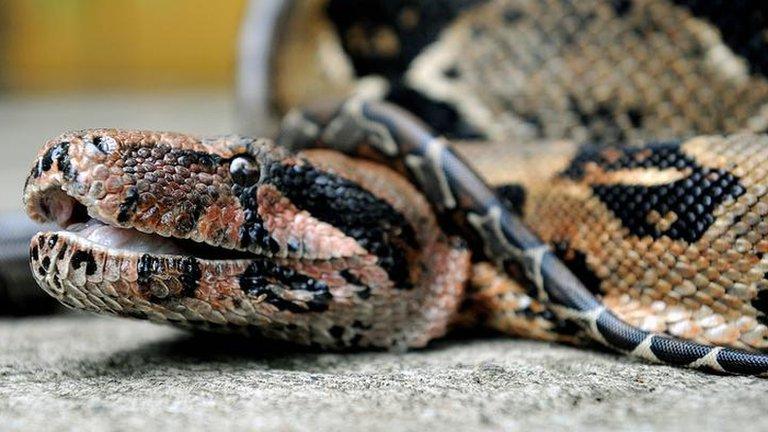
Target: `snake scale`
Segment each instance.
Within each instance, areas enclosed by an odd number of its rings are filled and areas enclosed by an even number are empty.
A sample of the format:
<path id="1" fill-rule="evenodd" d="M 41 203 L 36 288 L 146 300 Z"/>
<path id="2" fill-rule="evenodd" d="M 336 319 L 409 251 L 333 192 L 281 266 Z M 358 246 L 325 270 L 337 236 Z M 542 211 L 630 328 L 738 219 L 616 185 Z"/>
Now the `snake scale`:
<path id="1" fill-rule="evenodd" d="M 651 1 L 582 3 L 551 1 L 550 11 L 524 1 L 461 2 L 433 35 L 405 60 L 388 64 L 379 51 L 393 48 L 385 32 L 355 33 L 355 23 L 336 21 L 342 47 L 351 60 L 365 98 L 314 104 L 284 96 L 287 83 L 306 84 L 275 75 L 277 105 L 309 107 L 286 116 L 277 141 L 236 136 L 202 138 L 176 133 L 98 129 L 63 134 L 46 143 L 34 163 L 23 194 L 27 212 L 34 220 L 59 222 L 66 230 L 36 234 L 30 245 L 31 268 L 44 290 L 70 307 L 218 331 L 249 332 L 326 348 L 370 347 L 391 348 L 420 347 L 457 325 L 484 325 L 513 335 L 577 343 L 593 340 L 624 353 L 657 362 L 734 374 L 767 375 L 768 248 L 767 137 L 759 134 L 764 127 L 762 66 L 713 70 L 710 57 L 731 53 L 694 47 L 685 31 L 712 45 L 713 33 L 695 21 L 669 29 L 684 12 L 704 14 L 693 6 Z M 706 71 L 685 84 L 691 104 L 685 104 L 674 80 L 658 80 L 659 92 L 652 93 L 639 73 L 656 64 L 657 57 L 642 58 L 644 42 L 657 49 L 659 57 L 680 55 L 675 49 L 699 50 L 668 67 L 673 77 Z M 582 58 L 562 58 L 574 46 L 610 65 L 629 48 L 636 50 L 620 60 L 635 87 L 618 94 L 607 77 L 587 72 Z M 379 2 L 395 6 L 401 30 L 429 13 L 428 2 Z M 362 82 L 372 69 L 382 72 L 388 93 L 370 96 Z M 503 45 L 513 36 L 534 40 L 542 52 L 519 62 L 529 51 Z M 485 140 L 484 144 L 460 144 L 454 149 L 441 135 Z M 606 35 L 602 31 L 614 31 L 616 49 L 600 51 Z M 346 2 L 332 1 L 324 6 L 331 17 Z M 556 48 L 533 36 L 551 31 Z M 699 79 L 713 84 L 707 92 L 697 92 Z M 507 75 L 512 88 L 496 79 L 500 71 Z M 595 25 L 581 40 L 574 32 Z M 392 102 L 414 111 L 427 125 Z M 565 26 L 561 20 L 588 17 Z M 673 49 L 658 34 L 674 39 Z M 695 135 L 723 131 L 732 135 Z M 470 40 L 477 49 L 461 49 Z"/>

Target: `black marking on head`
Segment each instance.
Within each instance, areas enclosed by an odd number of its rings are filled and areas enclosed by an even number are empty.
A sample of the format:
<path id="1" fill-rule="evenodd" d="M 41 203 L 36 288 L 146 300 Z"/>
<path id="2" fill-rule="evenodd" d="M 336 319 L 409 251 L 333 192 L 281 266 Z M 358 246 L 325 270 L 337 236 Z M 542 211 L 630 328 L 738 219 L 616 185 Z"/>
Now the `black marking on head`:
<path id="1" fill-rule="evenodd" d="M 194 297 L 196 291 L 202 274 L 199 264 L 196 258 L 192 256 L 186 256 L 180 260 L 181 275 L 180 279 L 183 289 L 182 295 L 186 297 Z"/>
<path id="2" fill-rule="evenodd" d="M 58 151 L 54 151 L 53 157 L 56 159 L 59 170 L 61 171 L 65 179 L 72 180 L 76 177 L 76 173 L 74 169 L 71 164 L 69 157 L 69 142 L 62 142 L 58 147 Z"/>
<path id="3" fill-rule="evenodd" d="M 495 192 L 506 209 L 519 216 L 523 216 L 524 208 L 526 201 L 526 191 L 523 185 L 513 183 L 500 185 L 495 187 Z"/>
<path id="4" fill-rule="evenodd" d="M 104 154 L 109 154 L 118 146 L 114 138 L 108 136 L 104 136 L 94 135 L 91 140 L 91 144 L 100 152 Z"/>
<path id="5" fill-rule="evenodd" d="M 589 267 L 586 261 L 586 255 L 581 251 L 571 248 L 568 241 L 562 241 L 554 244 L 554 253 L 565 264 L 593 295 L 601 295 L 600 286 L 602 281 Z"/>
<path id="6" fill-rule="evenodd" d="M 127 191 L 125 199 L 119 206 L 119 212 L 117 218 L 117 223 L 126 223 L 131 217 L 135 212 L 138 206 L 139 200 L 139 195 L 137 187 L 132 187 Z"/>
<path id="7" fill-rule="evenodd" d="M 39 249 L 37 245 L 36 245 L 31 248 L 30 253 L 31 258 L 35 261 L 39 260 Z"/>
<path id="8" fill-rule="evenodd" d="M 697 241 L 716 219 L 712 211 L 728 197 L 737 198 L 746 192 L 739 179 L 726 170 L 703 167 L 681 151 L 679 141 L 653 144 L 640 148 L 619 148 L 602 150 L 594 148 L 584 148 L 574 159 L 571 164 L 560 176 L 578 181 L 584 178 L 586 164 L 596 164 L 605 171 L 640 168 L 674 169 L 688 172 L 687 176 L 671 183 L 651 186 L 619 184 L 590 184 L 594 193 L 613 213 L 631 233 L 639 237 L 650 236 L 655 239 L 665 235 L 674 240 L 683 240 L 690 243 Z M 647 220 L 649 213 L 654 210 L 662 217 L 673 212 L 677 218 L 664 232 Z"/>
<path id="9" fill-rule="evenodd" d="M 101 136 L 95 136 L 92 138 L 92 142 L 96 148 L 97 148 L 103 153 L 107 153 L 103 147 L 103 143 L 102 138 Z"/>
<path id="10" fill-rule="evenodd" d="M 371 297 L 372 291 L 372 289 L 368 286 L 364 286 L 363 290 L 356 291 L 356 294 L 359 298 L 363 300 L 367 300 Z"/>
<path id="11" fill-rule="evenodd" d="M 34 178 L 38 178 L 40 176 L 41 172 L 40 173 L 38 169 L 39 167 L 39 162 L 32 167 L 29 174 L 25 180 L 23 190 L 26 190 L 28 186 L 30 181 Z"/>
<path id="12" fill-rule="evenodd" d="M 258 211 L 257 192 L 259 185 L 248 180 L 242 179 L 248 186 L 241 185 L 235 182 L 232 186 L 232 192 L 238 199 L 243 209 L 244 217 L 244 222 L 239 231 L 240 242 L 240 246 L 246 250 L 250 249 L 254 246 L 263 251 L 273 253 L 277 253 L 280 249 L 278 242 L 274 239 L 264 225 L 264 221 Z M 288 244 L 289 249 L 297 250 L 296 244 Z"/>
<path id="13" fill-rule="evenodd" d="M 48 239 L 47 246 L 48 244 L 49 249 L 54 247 L 56 244 L 59 238 L 57 234 L 52 234 Z"/>
<path id="14" fill-rule="evenodd" d="M 41 262 L 41 266 L 47 271 L 50 265 L 50 260 L 49 256 L 44 256 Z"/>
<path id="15" fill-rule="evenodd" d="M 751 305 L 756 309 L 763 313 L 757 317 L 758 321 L 764 324 L 768 325 L 768 290 L 759 290 L 756 297 L 751 301 Z M 768 279 L 768 274 L 764 275 L 764 279 Z"/>
<path id="16" fill-rule="evenodd" d="M 305 210 L 318 219 L 332 225 L 359 242 L 361 246 L 379 258 L 379 264 L 385 269 L 396 286 L 400 288 L 411 288 L 409 266 L 405 247 L 417 249 L 418 243 L 414 229 L 401 213 L 397 211 L 390 205 L 353 182 L 331 173 L 320 170 L 308 164 L 288 166 L 276 163 L 270 167 L 268 181 L 272 184 L 298 208 Z"/>
<path id="17" fill-rule="evenodd" d="M 265 301 L 281 310 L 286 310 L 294 313 L 319 312 L 327 310 L 333 297 L 329 290 L 328 286 L 324 281 L 312 278 L 297 272 L 293 268 L 281 266 L 266 258 L 258 258 L 253 260 L 247 269 L 240 277 L 239 281 L 241 289 L 247 294 L 253 296 L 265 296 Z M 292 291 L 305 291 L 311 294 L 311 299 L 305 302 L 284 298 L 280 293 L 285 290 Z"/>
<path id="18" fill-rule="evenodd" d="M 631 351 L 636 347 L 644 340 L 648 333 L 637 328 L 628 325 L 620 321 L 613 315 L 607 311 L 603 311 L 598 318 L 596 322 L 597 327 L 600 333 L 603 337 L 611 346 L 624 351 Z"/>
<path id="19" fill-rule="evenodd" d="M 705 356 L 712 348 L 693 344 L 676 339 L 668 338 L 659 336 L 655 336 L 651 341 L 650 349 L 657 358 L 663 362 L 675 365 L 687 365 Z"/>
<path id="20" fill-rule="evenodd" d="M 189 167 L 196 164 L 208 172 L 211 172 L 222 163 L 222 158 L 218 155 L 200 151 L 181 149 L 171 149 L 170 153 L 173 159 L 180 165 L 185 167 Z"/>
<path id="21" fill-rule="evenodd" d="M 90 276 L 94 274 L 97 269 L 97 265 L 93 256 L 91 252 L 83 250 L 79 250 L 74 253 L 71 258 L 71 264 L 74 269 L 79 269 L 84 262 L 86 265 L 86 275 Z"/>
<path id="22" fill-rule="evenodd" d="M 717 354 L 717 362 L 727 371 L 733 373 L 751 375 L 756 375 L 763 374 L 768 372 L 768 363 L 763 357 L 756 355 L 725 348 Z"/>
<path id="23" fill-rule="evenodd" d="M 233 186 L 233 192 L 238 198 L 243 208 L 244 218 L 244 222 L 239 231 L 240 241 L 240 246 L 245 249 L 250 249 L 253 245 L 264 251 L 276 253 L 280 250 L 280 246 L 264 225 L 264 221 L 258 212 L 258 205 L 256 195 L 256 185 L 244 189 L 238 186 Z"/>
<path id="24" fill-rule="evenodd" d="M 38 171 L 47 172 L 52 168 L 53 164 L 53 152 L 59 148 L 58 144 L 57 146 L 53 146 L 48 149 L 41 158 L 39 163 L 39 167 Z"/>
<path id="25" fill-rule="evenodd" d="M 39 177 L 42 173 L 50 170 L 53 166 L 54 160 L 56 163 L 59 170 L 65 179 L 70 180 L 74 179 L 76 177 L 76 173 L 70 162 L 69 155 L 69 142 L 64 141 L 54 146 L 51 146 L 43 155 L 40 159 L 37 165 L 33 170 L 33 175 L 35 178 Z"/>
<path id="26" fill-rule="evenodd" d="M 634 108 L 627 109 L 627 115 L 631 123 L 634 128 L 639 128 L 643 125 L 643 121 L 644 117 L 642 112 L 638 109 Z"/>

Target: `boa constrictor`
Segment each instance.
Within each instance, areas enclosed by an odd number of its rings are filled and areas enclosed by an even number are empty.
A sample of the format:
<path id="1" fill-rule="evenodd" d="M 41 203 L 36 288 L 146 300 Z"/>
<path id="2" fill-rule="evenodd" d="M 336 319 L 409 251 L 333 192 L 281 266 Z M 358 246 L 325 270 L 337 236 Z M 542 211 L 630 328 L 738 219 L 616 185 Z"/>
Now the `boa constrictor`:
<path id="1" fill-rule="evenodd" d="M 68 229 L 37 234 L 30 244 L 31 267 L 40 286 L 67 306 L 205 329 L 256 332 L 270 337 L 326 347 L 418 347 L 445 333 L 452 321 L 481 321 L 516 334 L 593 339 L 619 351 L 653 361 L 723 372 L 762 375 L 768 372 L 768 355 L 733 348 L 761 349 L 766 336 L 759 311 L 747 302 L 757 279 L 763 278 L 764 216 L 768 211 L 763 163 L 768 155 L 767 139 L 759 136 L 702 137 L 680 143 L 664 142 L 640 148 L 581 149 L 557 175 L 537 187 L 509 186 L 495 192 L 440 138 L 406 112 L 388 104 L 352 100 L 344 104 L 323 106 L 288 116 L 278 142 L 242 137 L 198 138 L 181 134 L 140 131 L 92 130 L 65 134 L 45 144 L 25 184 L 24 198 L 28 214 L 37 221 L 55 221 Z M 689 332 L 692 338 L 725 346 L 709 345 L 642 329 L 617 316 L 623 309 L 660 322 L 672 321 L 666 333 Z M 487 257 L 499 270 L 487 281 L 489 269 L 477 264 L 472 288 L 465 296 L 465 285 L 472 277 L 469 249 L 478 257 Z M 360 158 L 384 161 L 412 180 L 419 190 L 390 168 Z M 685 307 L 693 303 L 711 314 L 699 318 Z M 354 159 L 325 149 L 287 150 L 327 146 L 359 157 Z M 530 212 L 531 231 L 515 212 Z M 600 281 L 607 294 L 605 302 L 594 296 Z M 662 306 L 642 303 L 648 296 L 658 298 Z M 528 191 L 537 200 L 524 205 Z"/>
<path id="2" fill-rule="evenodd" d="M 765 375 L 767 366 L 768 256 L 765 186 L 766 137 L 752 134 L 690 138 L 703 133 L 765 132 L 768 122 L 764 24 L 759 4 L 655 0 L 613 1 L 433 0 L 391 1 L 314 0 L 281 3 L 283 23 L 270 60 L 270 102 L 284 110 L 318 99 L 358 92 L 407 107 L 441 135 L 487 140 L 483 145 L 458 145 L 459 156 L 417 120 L 389 105 L 366 102 L 322 106 L 288 115 L 278 145 L 243 137 L 197 138 L 179 134 L 107 130 L 70 133 L 54 139 L 41 151 L 25 188 L 27 211 L 36 220 L 56 220 L 68 230 L 37 234 L 31 245 L 32 268 L 41 286 L 70 307 L 164 321 L 187 327 L 245 331 L 327 347 L 420 347 L 453 325 L 484 325 L 519 336 L 576 343 L 592 340 L 649 360 L 724 372 Z M 316 149 L 290 150 L 327 145 L 356 157 Z M 562 139 L 569 141 L 526 145 L 524 141 Z M 645 146 L 622 147 L 641 139 Z M 571 141 L 596 144 L 577 148 Z"/>

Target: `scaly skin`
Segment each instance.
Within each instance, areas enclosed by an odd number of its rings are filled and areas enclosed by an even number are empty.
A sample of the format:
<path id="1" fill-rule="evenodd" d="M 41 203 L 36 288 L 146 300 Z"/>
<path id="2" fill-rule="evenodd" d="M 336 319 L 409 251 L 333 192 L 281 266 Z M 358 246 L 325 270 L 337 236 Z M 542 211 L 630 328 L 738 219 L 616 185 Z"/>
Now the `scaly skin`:
<path id="1" fill-rule="evenodd" d="M 702 185 L 684 184 L 692 167 L 663 171 L 653 167 L 604 171 L 607 160 L 584 162 L 592 166 L 590 175 L 577 179 L 562 176 L 579 152 L 579 147 L 569 142 L 557 142 L 520 145 L 512 152 L 497 144 L 475 144 L 460 146 L 459 150 L 491 184 L 518 184 L 525 190 L 525 198 L 520 202 L 524 220 L 546 241 L 555 246 L 559 256 L 584 279 L 597 281 L 604 302 L 622 318 L 643 329 L 662 332 L 704 343 L 756 350 L 768 349 L 766 263 L 763 256 L 766 245 L 766 214 L 768 199 L 765 195 L 765 165 L 768 160 L 768 141 L 765 136 L 737 135 L 726 138 L 706 137 L 661 145 L 648 144 L 648 155 L 674 147 L 701 167 L 714 171 L 722 169 L 735 176 L 733 185 L 724 189 L 719 205 L 705 211 L 715 219 L 696 241 L 689 241 L 680 237 L 639 235 L 630 231 L 612 210 L 622 206 L 617 200 L 612 203 L 596 194 L 595 187 L 617 190 L 633 184 L 639 192 L 649 193 L 658 183 L 685 185 L 686 196 Z M 478 284 L 505 293 L 523 291 L 509 287 L 515 283 L 504 278 L 496 281 L 486 272 Z M 652 218 L 659 212 L 638 207 L 633 212 Z M 708 194 L 700 192 L 692 206 L 685 206 L 683 214 Z M 497 318 L 507 320 L 520 317 L 503 313 Z M 679 218 L 673 208 L 667 218 Z M 696 220 L 705 220 L 706 214 L 698 214 Z M 605 149 L 603 153 L 609 155 L 617 150 Z M 504 310 L 499 307 L 486 307 L 487 310 Z M 663 217 L 654 221 L 664 226 Z M 515 299 L 527 304 L 531 299 Z"/>
<path id="2" fill-rule="evenodd" d="M 38 221 L 56 221 L 63 225 L 82 220 L 83 209 L 96 219 L 124 230 L 110 238 L 130 235 L 128 229 L 179 239 L 189 239 L 219 248 L 189 254 L 180 243 L 160 246 L 161 250 L 130 251 L 116 243 L 101 245 L 68 231 L 40 233 L 31 242 L 31 266 L 39 285 L 67 306 L 123 316 L 139 317 L 186 327 L 235 331 L 257 331 L 269 337 L 328 347 L 418 347 L 443 334 L 459 302 L 468 273 L 468 252 L 441 233 L 425 200 L 406 181 L 384 167 L 320 150 L 294 156 L 267 141 L 233 137 L 202 139 L 182 134 L 111 130 L 90 130 L 65 134 L 48 142 L 40 152 L 25 188 L 24 199 L 29 216 Z M 226 250 L 243 252 L 235 257 Z"/>
<path id="3" fill-rule="evenodd" d="M 594 294 L 600 284 L 607 296 L 635 293 L 625 281 L 641 269 L 655 278 L 634 297 L 639 310 L 649 291 L 657 288 L 664 302 L 673 307 L 692 283 L 680 274 L 695 250 L 709 261 L 727 249 L 721 243 L 731 224 L 760 253 L 760 228 L 741 230 L 733 214 L 758 225 L 763 219 L 747 214 L 751 205 L 758 213 L 761 182 L 759 153 L 765 146 L 764 137 L 746 136 L 726 140 L 709 138 L 630 149 L 583 150 L 553 179 L 535 206 L 533 225 L 555 248 L 542 243 L 509 209 L 520 208 L 519 201 L 502 202 L 463 161 L 414 118 L 393 106 L 353 100 L 340 106 L 327 105 L 288 117 L 280 142 L 290 147 L 323 146 L 391 162 L 426 194 L 423 198 L 404 179 L 380 165 L 322 150 L 306 150 L 296 156 L 266 141 L 243 138 L 198 139 L 178 134 L 97 130 L 61 136 L 45 145 L 24 189 L 28 213 L 37 220 L 55 220 L 64 226 L 83 219 L 83 211 L 109 225 L 180 239 L 174 243 L 158 242 L 148 235 L 142 251 L 113 239 L 127 233 L 116 228 L 38 234 L 31 246 L 32 265 L 40 284 L 67 305 L 206 328 L 227 326 L 255 330 L 268 336 L 328 347 L 366 346 L 389 347 L 421 346 L 444 333 L 459 304 L 469 268 L 468 253 L 442 233 L 425 199 L 441 214 L 446 228 L 462 233 L 474 246 L 475 255 L 489 257 L 506 276 L 521 281 L 536 304 L 509 305 L 508 294 L 522 298 L 523 292 L 515 282 L 485 283 L 476 277 L 469 315 L 485 308 L 483 320 L 500 329 L 541 338 L 575 340 L 587 336 L 620 351 L 649 360 L 723 372 L 762 375 L 768 372 L 768 356 L 723 348 L 736 342 L 715 340 L 717 331 L 698 339 L 722 345 L 712 347 L 646 330 L 625 322 Z M 688 306 L 733 305 L 728 293 L 713 299 L 713 290 L 725 283 L 727 264 L 703 262 L 697 273 L 711 279 L 693 296 L 699 303 L 679 302 Z M 753 336 L 762 311 L 735 307 L 718 318 L 742 329 L 741 347 L 763 348 Z M 751 245 L 739 255 L 725 254 L 736 268 L 750 260 Z M 581 272 L 581 266 L 617 265 L 615 269 Z M 206 243 L 216 249 L 191 248 L 183 239 Z M 573 259 L 575 253 L 588 254 L 582 263 Z M 648 250 L 643 262 L 634 250 Z M 561 252 L 569 270 L 552 251 Z M 576 325 L 581 334 L 565 332 Z M 683 247 L 668 243 L 679 238 Z M 744 271 L 749 281 L 755 271 Z M 507 319 L 522 314 L 525 320 Z"/>
<path id="4" fill-rule="evenodd" d="M 754 348 L 764 339 L 765 327 L 756 320 L 762 318 L 761 284 L 764 235 L 761 196 L 765 194 L 763 162 L 767 138 L 751 135 L 728 138 L 702 137 L 683 142 L 652 143 L 644 147 L 582 148 L 563 169 L 541 187 L 546 189 L 531 215 L 531 223 L 554 244 L 543 243 L 515 212 L 522 211 L 522 200 L 502 190 L 494 193 L 471 167 L 415 117 L 393 105 L 353 100 L 339 105 L 321 104 L 287 116 L 279 142 L 292 148 L 325 147 L 392 163 L 419 186 L 435 208 L 476 245 L 474 251 L 493 260 L 499 270 L 527 285 L 530 295 L 562 322 L 575 324 L 589 337 L 619 351 L 652 361 L 721 372 L 768 375 L 768 355 L 697 343 L 627 323 L 599 297 L 600 286 L 607 290 L 608 296 L 641 288 L 637 306 L 647 306 L 650 291 L 674 308 L 679 303 L 708 315 L 725 312 L 732 320 L 723 328 L 724 316 L 713 316 L 705 325 L 716 328 L 701 337 L 706 342 L 728 343 L 723 334 L 745 335 L 736 342 Z M 520 335 L 520 329 L 502 319 L 511 314 L 499 292 L 520 293 L 511 283 L 499 290 L 491 284 L 490 295 L 474 294 L 469 297 L 485 300 L 492 324 Z M 695 330 L 688 314 L 674 320 Z M 664 310 L 662 305 L 639 313 Z M 735 299 L 736 290 L 743 291 L 743 299 Z M 520 311 L 519 302 L 515 302 L 513 314 Z"/>

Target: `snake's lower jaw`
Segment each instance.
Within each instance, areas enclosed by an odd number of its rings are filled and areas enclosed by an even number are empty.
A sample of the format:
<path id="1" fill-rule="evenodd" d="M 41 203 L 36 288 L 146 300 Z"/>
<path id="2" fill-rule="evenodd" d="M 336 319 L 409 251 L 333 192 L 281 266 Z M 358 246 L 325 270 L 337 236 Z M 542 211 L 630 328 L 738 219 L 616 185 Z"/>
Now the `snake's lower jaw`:
<path id="1" fill-rule="evenodd" d="M 36 280 L 43 290 L 69 308 L 104 314 L 144 319 L 177 326 L 212 331 L 255 333 L 271 338 L 332 348 L 355 347 L 418 347 L 445 333 L 462 296 L 464 283 L 468 276 L 469 252 L 448 242 L 440 241 L 427 251 L 425 265 L 434 271 L 423 274 L 419 289 L 392 289 L 383 272 L 372 263 L 360 259 L 325 262 L 301 262 L 252 256 L 248 258 L 204 259 L 196 249 L 191 256 L 187 244 L 177 245 L 176 241 L 92 221 L 70 226 L 70 230 L 37 233 L 30 243 L 30 265 Z M 169 252 L 181 249 L 181 254 L 158 254 L 163 247 Z M 154 248 L 152 253 L 142 252 L 148 248 Z M 215 250 L 208 255 L 219 255 Z"/>
<path id="2" fill-rule="evenodd" d="M 30 267 L 40 287 L 67 307 L 106 314 L 147 319 L 193 326 L 196 321 L 199 327 L 238 322 L 236 318 L 226 319 L 219 313 L 215 313 L 209 305 L 194 298 L 198 288 L 211 290 L 211 286 L 202 281 L 205 272 L 211 284 L 227 288 L 237 283 L 237 277 L 248 265 L 251 260 L 237 259 L 210 261 L 196 258 L 171 240 L 128 229 L 114 227 L 92 220 L 86 223 L 71 225 L 69 230 L 37 233 L 32 239 L 30 246 Z"/>

